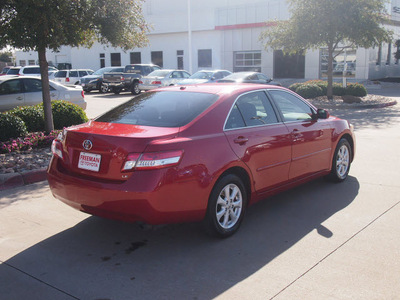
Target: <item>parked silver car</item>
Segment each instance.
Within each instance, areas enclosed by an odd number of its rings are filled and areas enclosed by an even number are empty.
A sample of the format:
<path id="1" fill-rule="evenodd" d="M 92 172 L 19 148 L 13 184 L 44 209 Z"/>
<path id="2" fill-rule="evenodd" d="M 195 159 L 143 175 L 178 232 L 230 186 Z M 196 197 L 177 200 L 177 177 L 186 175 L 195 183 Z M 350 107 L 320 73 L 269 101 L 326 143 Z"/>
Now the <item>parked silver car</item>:
<path id="1" fill-rule="evenodd" d="M 42 92 L 42 83 L 40 78 L 31 76 L 21 76 L 23 77 L 6 75 L 0 77 L 0 111 L 4 111 L 12 109 L 19 106 L 37 105 L 43 101 Z M 84 98 L 83 90 L 79 87 L 69 87 L 50 81 L 50 94 L 51 100 L 65 100 L 78 105 L 84 109 L 86 109 L 87 104 Z"/>
<path id="2" fill-rule="evenodd" d="M 182 70 L 173 70 L 164 69 L 160 70 L 156 70 L 152 72 L 146 76 L 142 77 L 139 81 L 139 89 L 145 91 L 153 89 L 164 86 L 169 86 L 174 85 L 181 81 L 190 77 L 190 73 L 186 71 Z"/>
<path id="3" fill-rule="evenodd" d="M 226 70 L 202 70 L 195 73 L 188 78 L 189 79 L 184 79 L 183 81 L 179 82 L 179 85 L 200 84 L 203 83 L 214 82 L 227 76 L 231 74 L 231 72 Z"/>

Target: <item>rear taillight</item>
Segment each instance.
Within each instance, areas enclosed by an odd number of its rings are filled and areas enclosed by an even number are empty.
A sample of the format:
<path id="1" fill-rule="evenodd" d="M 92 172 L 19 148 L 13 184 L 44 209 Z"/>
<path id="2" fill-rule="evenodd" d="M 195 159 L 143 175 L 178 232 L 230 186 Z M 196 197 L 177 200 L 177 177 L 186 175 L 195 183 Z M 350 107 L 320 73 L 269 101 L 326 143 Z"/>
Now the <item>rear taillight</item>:
<path id="1" fill-rule="evenodd" d="M 161 81 L 154 81 L 150 84 L 158 85 L 156 84 L 161 84 Z"/>
<path id="2" fill-rule="evenodd" d="M 62 143 L 59 141 L 55 139 L 52 143 L 51 150 L 53 155 L 58 157 L 62 159 L 63 159 L 62 148 Z"/>
<path id="3" fill-rule="evenodd" d="M 70 80 L 67 76 L 66 81 L 66 82 L 70 82 Z"/>
<path id="4" fill-rule="evenodd" d="M 122 171 L 143 170 L 159 169 L 178 165 L 181 159 L 183 154 L 183 150 L 178 150 L 174 151 L 158 152 L 140 154 L 136 153 L 130 153 L 127 157 L 123 166 Z"/>
<path id="5" fill-rule="evenodd" d="M 125 79 L 122 75 L 121 77 L 121 82 L 124 81 L 125 81 Z"/>
<path id="6" fill-rule="evenodd" d="M 82 98 L 84 98 L 84 91 L 82 89 L 81 94 Z"/>
<path id="7" fill-rule="evenodd" d="M 143 84 L 143 81 L 139 80 L 139 84 Z"/>

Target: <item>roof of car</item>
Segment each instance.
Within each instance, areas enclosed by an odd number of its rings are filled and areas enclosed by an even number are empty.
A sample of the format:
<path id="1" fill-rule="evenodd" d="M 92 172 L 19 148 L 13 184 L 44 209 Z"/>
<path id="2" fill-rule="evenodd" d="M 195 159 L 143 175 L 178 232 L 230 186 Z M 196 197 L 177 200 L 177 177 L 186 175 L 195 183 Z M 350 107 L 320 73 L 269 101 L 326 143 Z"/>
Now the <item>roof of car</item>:
<path id="1" fill-rule="evenodd" d="M 60 69 L 62 70 L 58 70 L 61 71 L 94 71 L 91 69 Z"/>
<path id="2" fill-rule="evenodd" d="M 0 77 L 0 81 L 4 81 L 14 79 L 35 79 L 40 80 L 40 78 L 36 76 L 20 76 L 12 74 L 13 75 L 5 75 Z"/>
<path id="3" fill-rule="evenodd" d="M 230 94 L 234 92 L 238 92 L 239 93 L 256 90 L 275 89 L 279 89 L 286 90 L 285 88 L 274 85 L 257 84 L 249 83 L 205 83 L 203 84 L 195 84 L 165 87 L 152 91 L 175 91 L 194 92 L 216 94 L 221 95 L 226 94 Z"/>

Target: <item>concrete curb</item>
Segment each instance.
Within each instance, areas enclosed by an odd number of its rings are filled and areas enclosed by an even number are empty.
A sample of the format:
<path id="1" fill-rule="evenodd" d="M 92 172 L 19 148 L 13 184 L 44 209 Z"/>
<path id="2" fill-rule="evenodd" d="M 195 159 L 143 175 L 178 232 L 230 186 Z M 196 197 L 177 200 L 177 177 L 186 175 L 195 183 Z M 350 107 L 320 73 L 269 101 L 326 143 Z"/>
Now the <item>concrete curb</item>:
<path id="1" fill-rule="evenodd" d="M 47 178 L 46 172 L 47 170 L 45 167 L 44 169 L 40 169 L 21 173 L 17 173 L 1 174 L 0 177 L 0 191 L 1 191 L 18 187 L 29 184 L 46 180 Z"/>
<path id="2" fill-rule="evenodd" d="M 397 104 L 397 101 L 395 100 L 390 102 L 377 104 L 366 105 L 356 106 L 358 105 L 353 106 L 347 105 L 319 105 L 318 108 L 329 109 L 368 109 L 383 108 L 393 106 Z"/>

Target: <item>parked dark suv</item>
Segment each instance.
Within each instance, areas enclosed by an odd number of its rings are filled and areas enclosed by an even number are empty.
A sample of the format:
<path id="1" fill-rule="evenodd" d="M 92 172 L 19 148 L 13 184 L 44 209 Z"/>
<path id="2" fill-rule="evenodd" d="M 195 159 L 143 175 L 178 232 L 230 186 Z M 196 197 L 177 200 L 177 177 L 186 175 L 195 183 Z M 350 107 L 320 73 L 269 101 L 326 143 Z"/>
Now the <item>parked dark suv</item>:
<path id="1" fill-rule="evenodd" d="M 99 90 L 100 93 L 104 93 L 108 91 L 108 86 L 104 85 L 103 84 L 103 74 L 106 72 L 122 72 L 124 69 L 124 67 L 106 67 L 98 70 L 92 74 L 90 75 L 85 76 L 80 79 L 80 84 L 85 92 L 89 92 L 93 90 Z"/>

